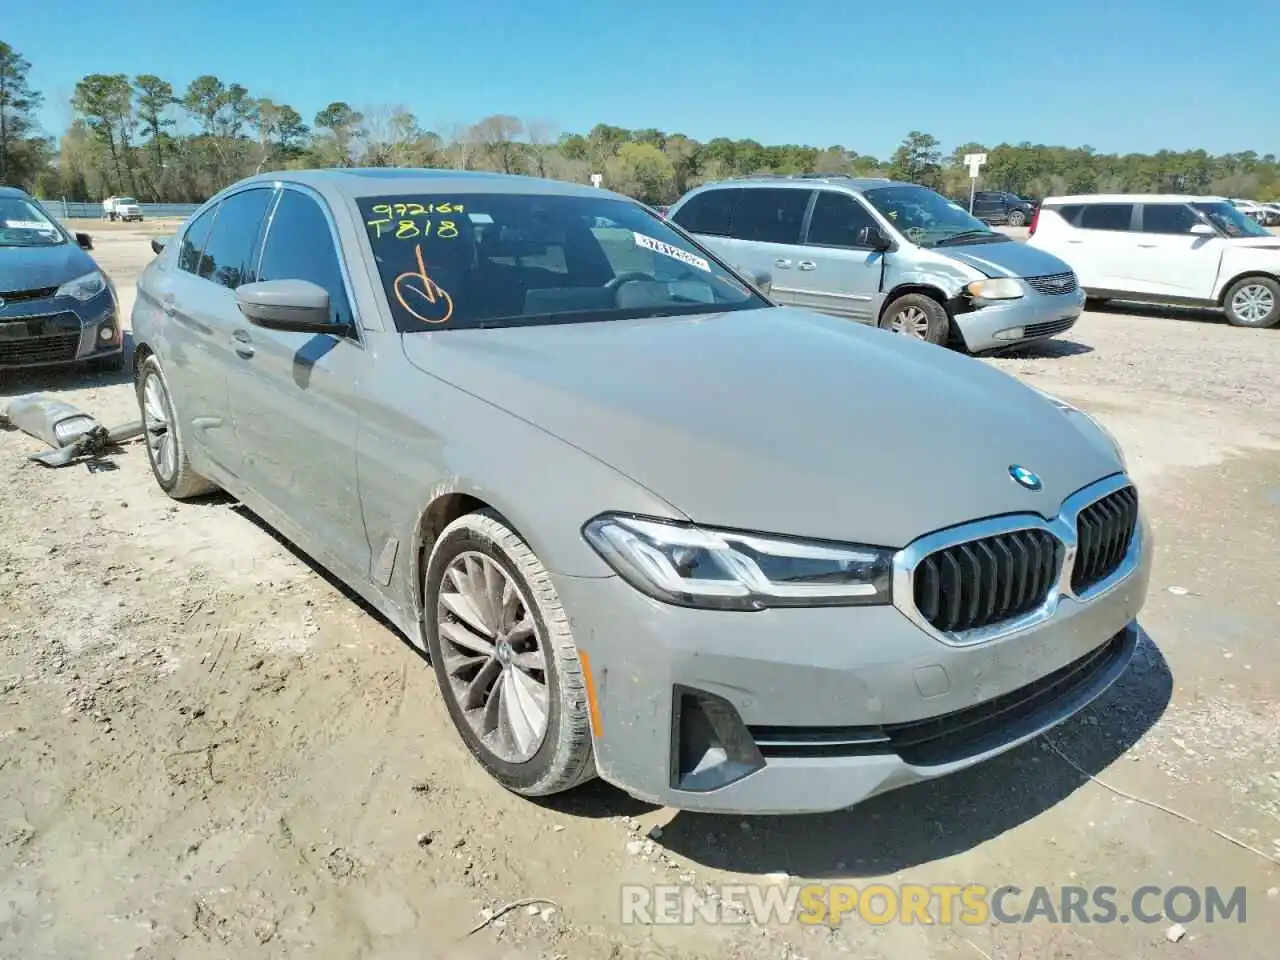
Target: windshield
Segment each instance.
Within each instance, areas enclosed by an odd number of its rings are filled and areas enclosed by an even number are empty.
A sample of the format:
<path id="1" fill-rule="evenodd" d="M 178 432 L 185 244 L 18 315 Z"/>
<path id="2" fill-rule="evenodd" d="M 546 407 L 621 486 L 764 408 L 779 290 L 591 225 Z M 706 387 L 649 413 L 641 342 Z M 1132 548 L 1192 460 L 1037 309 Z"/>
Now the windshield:
<path id="1" fill-rule="evenodd" d="M 14 196 L 0 196 L 0 246 L 51 246 L 65 243 L 66 239 L 60 230 L 38 206 L 24 197 Z"/>
<path id="2" fill-rule="evenodd" d="M 1273 235 L 1255 220 L 1238 210 L 1227 201 L 1193 203 L 1193 206 L 1210 220 L 1214 226 L 1230 237 L 1269 237 Z"/>
<path id="3" fill-rule="evenodd" d="M 871 188 L 864 191 L 865 198 L 909 240 L 921 246 L 1006 241 L 1010 238 L 992 230 L 957 204 L 947 200 L 932 190 L 914 185 L 895 184 L 891 186 Z"/>
<path id="4" fill-rule="evenodd" d="M 768 302 L 746 287 L 702 249 L 679 235 L 664 221 L 637 204 L 605 197 L 499 194 L 362 197 L 358 203 L 396 325 L 402 332 L 595 321 L 718 312 L 767 306 Z"/>
<path id="5" fill-rule="evenodd" d="M 136 203 L 135 199 L 131 197 L 120 197 L 116 199 L 116 204 L 132 204 Z"/>

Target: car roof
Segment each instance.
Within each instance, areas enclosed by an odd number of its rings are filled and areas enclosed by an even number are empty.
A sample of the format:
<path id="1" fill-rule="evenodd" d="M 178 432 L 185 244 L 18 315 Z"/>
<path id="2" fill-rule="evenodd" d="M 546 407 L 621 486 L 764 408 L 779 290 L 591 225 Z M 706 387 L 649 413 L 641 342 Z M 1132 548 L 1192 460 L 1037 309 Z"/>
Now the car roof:
<path id="1" fill-rule="evenodd" d="M 605 189 L 569 182 L 512 174 L 428 168 L 327 168 L 269 172 L 237 182 L 235 188 L 255 183 L 271 184 L 285 182 L 305 185 L 330 198 L 352 198 L 388 195 L 439 195 L 449 193 L 495 193 L 598 197 L 633 200 Z"/>
<path id="2" fill-rule="evenodd" d="M 1226 202 L 1226 198 L 1212 195 L 1152 194 L 1090 194 L 1086 195 L 1048 196 L 1043 202 L 1047 204 L 1130 203 L 1182 203 L 1205 202 Z"/>
<path id="3" fill-rule="evenodd" d="M 856 177 L 841 175 L 802 174 L 798 175 L 755 175 L 725 179 L 704 184 L 689 193 L 712 189 L 744 187 L 748 188 L 767 187 L 780 187 L 802 189 L 813 189 L 816 184 L 844 188 L 853 192 L 863 192 L 870 189 L 891 186 L 919 186 L 886 178 Z"/>
<path id="4" fill-rule="evenodd" d="M 2 185 L 0 185 L 0 196 L 16 196 L 30 199 L 29 195 L 24 191 L 19 188 Z"/>

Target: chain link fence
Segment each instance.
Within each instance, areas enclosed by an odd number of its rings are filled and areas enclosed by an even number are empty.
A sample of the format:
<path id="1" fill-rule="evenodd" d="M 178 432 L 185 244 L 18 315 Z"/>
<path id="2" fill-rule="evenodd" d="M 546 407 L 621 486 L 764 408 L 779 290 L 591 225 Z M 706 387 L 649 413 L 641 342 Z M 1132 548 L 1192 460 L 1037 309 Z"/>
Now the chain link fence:
<path id="1" fill-rule="evenodd" d="M 101 202 L 92 202 L 70 201 L 63 199 L 41 199 L 40 203 L 53 215 L 61 220 L 74 219 L 103 219 L 104 214 Z M 190 203 L 138 203 L 144 219 L 171 218 L 187 218 L 198 208 L 200 204 Z"/>

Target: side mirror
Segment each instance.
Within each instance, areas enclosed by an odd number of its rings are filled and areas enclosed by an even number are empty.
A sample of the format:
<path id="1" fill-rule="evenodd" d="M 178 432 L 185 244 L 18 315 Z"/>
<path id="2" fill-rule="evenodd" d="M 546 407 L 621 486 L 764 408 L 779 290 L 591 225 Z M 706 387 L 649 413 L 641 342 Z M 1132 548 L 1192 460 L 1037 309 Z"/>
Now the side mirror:
<path id="1" fill-rule="evenodd" d="M 157 256 L 161 254 L 165 248 L 167 243 L 167 238 L 155 237 L 150 238 L 150 245 L 153 252 Z"/>
<path id="2" fill-rule="evenodd" d="M 1196 223 L 1189 229 L 1189 234 L 1202 237 L 1210 237 L 1217 236 L 1217 233 L 1212 226 L 1204 223 Z"/>
<path id="3" fill-rule="evenodd" d="M 856 240 L 857 246 L 867 248 L 877 252 L 889 251 L 892 247 L 892 240 L 876 225 L 867 225 L 860 228 L 856 234 Z"/>
<path id="4" fill-rule="evenodd" d="M 82 232 L 77 232 L 75 235 L 76 242 L 81 249 L 88 250 L 93 250 L 93 243 L 90 235 Z"/>
<path id="5" fill-rule="evenodd" d="M 772 279 L 771 273 L 767 271 L 755 271 L 748 275 L 758 291 L 767 297 L 771 295 Z"/>
<path id="6" fill-rule="evenodd" d="M 236 288 L 236 300 L 239 308 L 251 324 L 268 329 L 302 333 L 342 335 L 348 331 L 345 325 L 331 323 L 329 294 L 323 288 L 309 281 L 299 280 L 276 280 L 244 284 Z"/>

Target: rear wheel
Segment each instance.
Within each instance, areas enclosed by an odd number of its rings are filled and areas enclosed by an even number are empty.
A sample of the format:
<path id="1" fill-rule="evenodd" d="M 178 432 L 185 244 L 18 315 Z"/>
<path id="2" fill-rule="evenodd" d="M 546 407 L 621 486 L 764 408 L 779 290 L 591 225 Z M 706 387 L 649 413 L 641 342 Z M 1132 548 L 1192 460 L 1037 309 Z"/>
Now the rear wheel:
<path id="1" fill-rule="evenodd" d="M 1280 320 L 1280 283 L 1270 277 L 1247 277 L 1238 281 L 1228 290 L 1225 300 L 1225 314 L 1231 324 L 1244 327 L 1265 328 L 1275 326 Z"/>
<path id="2" fill-rule="evenodd" d="M 949 330 L 949 318 L 943 305 L 928 295 L 919 293 L 908 293 L 897 298 L 888 305 L 880 321 L 880 327 L 899 335 L 940 345 L 947 341 Z"/>
<path id="3" fill-rule="evenodd" d="M 529 546 L 495 513 L 485 510 L 460 517 L 444 530 L 434 546 L 424 574 L 423 593 L 424 628 L 432 663 L 452 720 L 463 740 L 488 773 L 508 789 L 525 796 L 543 796 L 567 790 L 595 776 L 586 688 L 574 640 L 549 575 Z"/>
<path id="4" fill-rule="evenodd" d="M 156 356 L 151 355 L 144 360 L 139 369 L 136 387 L 143 423 L 149 461 L 157 483 L 171 498 L 183 500 L 215 491 L 216 486 L 193 470 L 188 461 L 187 450 L 166 378 Z"/>
<path id="5" fill-rule="evenodd" d="M 1008 224 L 1012 227 L 1020 227 L 1025 225 L 1027 221 L 1026 214 L 1021 210 L 1012 210 L 1008 216 Z"/>

